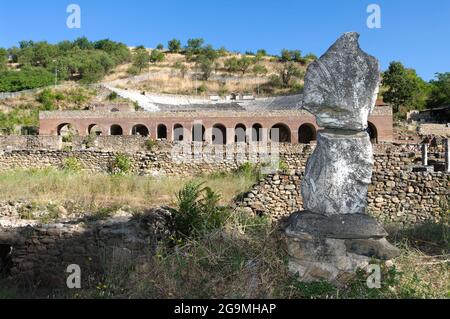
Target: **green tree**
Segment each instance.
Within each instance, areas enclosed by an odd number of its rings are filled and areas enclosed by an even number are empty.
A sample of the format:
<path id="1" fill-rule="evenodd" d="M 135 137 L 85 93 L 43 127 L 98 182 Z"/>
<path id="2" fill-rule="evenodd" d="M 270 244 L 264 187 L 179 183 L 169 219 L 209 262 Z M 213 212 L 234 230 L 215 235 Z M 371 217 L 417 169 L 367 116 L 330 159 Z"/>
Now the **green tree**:
<path id="1" fill-rule="evenodd" d="M 383 94 L 383 98 L 385 102 L 390 103 L 393 107 L 394 113 L 399 113 L 401 107 L 411 108 L 411 106 L 418 91 L 420 92 L 420 86 L 421 84 L 419 78 L 413 70 L 409 70 L 404 67 L 402 63 L 394 61 L 390 63 L 388 70 L 383 75 L 383 79 L 382 83 L 386 90 Z"/>
<path id="2" fill-rule="evenodd" d="M 174 68 L 179 70 L 181 76 L 184 80 L 186 74 L 188 70 L 187 65 L 183 63 L 178 61 L 174 64 Z"/>
<path id="3" fill-rule="evenodd" d="M 429 98 L 427 102 L 427 106 L 431 108 L 437 107 L 445 105 L 450 105 L 450 72 L 436 74 L 436 79 L 430 81 L 430 86 L 431 84 Z"/>
<path id="4" fill-rule="evenodd" d="M 161 62 L 164 61 L 165 57 L 165 54 L 159 50 L 157 49 L 153 50 L 152 51 L 150 57 L 150 61 L 153 63 Z"/>
<path id="5" fill-rule="evenodd" d="M 301 50 L 290 50 L 284 49 L 281 51 L 280 60 L 282 62 L 288 62 L 292 61 L 297 62 L 302 62 Z"/>
<path id="6" fill-rule="evenodd" d="M 214 70 L 214 61 L 208 58 L 207 56 L 202 55 L 197 59 L 196 66 L 200 71 L 202 80 L 208 80 Z"/>
<path id="7" fill-rule="evenodd" d="M 266 75 L 268 72 L 267 68 L 263 65 L 262 65 L 257 64 L 253 66 L 252 71 L 256 76 L 261 75 Z"/>
<path id="8" fill-rule="evenodd" d="M 144 68 L 148 67 L 149 62 L 150 60 L 150 56 L 148 52 L 145 48 L 136 48 L 133 57 L 133 66 L 137 68 L 139 70 L 139 74 Z"/>
<path id="9" fill-rule="evenodd" d="M 2 71 L 6 70 L 7 66 L 8 58 L 8 51 L 2 48 L 0 48 L 0 71 Z"/>
<path id="10" fill-rule="evenodd" d="M 192 39 L 188 39 L 186 50 L 189 52 L 191 52 L 194 54 L 199 54 L 202 47 L 204 43 L 204 39 L 200 38 L 194 38 Z"/>
<path id="11" fill-rule="evenodd" d="M 295 62 L 288 62 L 283 64 L 283 65 L 279 70 L 279 77 L 284 87 L 289 87 L 293 78 L 302 78 L 304 75 L 304 73 Z"/>
<path id="12" fill-rule="evenodd" d="M 164 50 L 164 45 L 160 43 L 160 45 L 159 43 L 156 47 L 156 49 L 161 51 Z"/>
<path id="13" fill-rule="evenodd" d="M 177 53 L 181 51 L 181 44 L 180 40 L 177 39 L 173 39 L 168 42 L 168 48 L 171 53 Z"/>

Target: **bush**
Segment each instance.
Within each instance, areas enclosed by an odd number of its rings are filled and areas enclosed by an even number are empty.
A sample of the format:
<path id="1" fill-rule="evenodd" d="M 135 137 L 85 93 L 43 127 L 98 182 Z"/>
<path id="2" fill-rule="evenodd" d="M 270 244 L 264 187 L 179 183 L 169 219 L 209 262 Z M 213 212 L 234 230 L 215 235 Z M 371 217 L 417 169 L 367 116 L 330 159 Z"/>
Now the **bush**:
<path id="1" fill-rule="evenodd" d="M 0 73 L 0 92 L 13 92 L 42 87 L 51 85 L 54 81 L 54 75 L 50 72 L 44 69 L 38 68 L 29 68 L 19 71 L 6 71 Z"/>
<path id="2" fill-rule="evenodd" d="M 159 50 L 157 49 L 156 49 L 152 51 L 150 57 L 150 61 L 153 63 L 161 62 L 164 61 L 165 57 L 165 54 Z"/>
<path id="3" fill-rule="evenodd" d="M 221 196 L 208 187 L 203 187 L 203 183 L 189 182 L 181 189 L 177 195 L 177 201 L 178 207 L 175 209 L 171 209 L 174 219 L 174 228 L 178 239 L 197 237 L 210 230 L 222 227 L 229 216 L 228 208 L 220 207 L 219 203 Z"/>
<path id="4" fill-rule="evenodd" d="M 140 72 L 139 68 L 133 65 L 129 67 L 127 71 L 128 74 L 131 75 L 136 75 L 140 74 Z"/>
<path id="5" fill-rule="evenodd" d="M 82 166 L 78 159 L 75 157 L 68 157 L 64 159 L 63 164 L 63 168 L 65 171 L 72 172 L 78 172 L 82 170 Z"/>
<path id="6" fill-rule="evenodd" d="M 177 39 L 173 39 L 168 42 L 168 48 L 170 52 L 175 53 L 176 53 L 180 52 L 181 48 L 181 42 Z"/>
<path id="7" fill-rule="evenodd" d="M 157 141 L 152 139 L 149 139 L 145 142 L 145 146 L 148 151 L 153 151 L 154 149 L 157 145 Z"/>
<path id="8" fill-rule="evenodd" d="M 130 172 L 132 167 L 132 159 L 127 155 L 122 153 L 118 153 L 115 157 L 113 162 L 111 166 L 111 173 L 115 175 L 119 175 L 126 174 Z"/>

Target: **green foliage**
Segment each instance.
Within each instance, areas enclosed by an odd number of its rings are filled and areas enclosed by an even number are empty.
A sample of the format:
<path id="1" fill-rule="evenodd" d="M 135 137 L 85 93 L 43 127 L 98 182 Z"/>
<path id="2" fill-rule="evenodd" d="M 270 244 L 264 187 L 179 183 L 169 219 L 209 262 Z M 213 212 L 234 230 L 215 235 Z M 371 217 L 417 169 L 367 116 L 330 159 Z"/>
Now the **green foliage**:
<path id="1" fill-rule="evenodd" d="M 224 62 L 224 66 L 227 70 L 229 73 L 233 73 L 240 72 L 244 75 L 248 70 L 253 63 L 254 63 L 254 59 L 246 56 L 244 56 L 240 58 L 241 59 L 234 57 L 228 59 Z"/>
<path id="2" fill-rule="evenodd" d="M 393 107 L 394 113 L 398 113 L 400 111 L 400 107 L 414 108 L 415 106 L 413 102 L 415 96 L 420 90 L 420 86 L 424 81 L 417 76 L 414 70 L 407 69 L 399 62 L 391 62 L 387 71 L 383 75 L 383 80 L 382 84 L 388 89 L 383 94 L 383 98 L 385 102 L 390 103 Z"/>
<path id="3" fill-rule="evenodd" d="M 127 71 L 128 74 L 131 75 L 138 75 L 140 73 L 140 69 L 137 67 L 133 65 L 129 67 Z"/>
<path id="4" fill-rule="evenodd" d="M 158 143 L 157 141 L 152 139 L 148 139 L 145 143 L 146 149 L 149 151 L 153 151 L 156 146 L 157 148 Z"/>
<path id="5" fill-rule="evenodd" d="M 97 134 L 94 132 L 92 132 L 85 138 L 84 143 L 87 149 L 93 148 L 95 146 L 95 142 L 97 138 Z"/>
<path id="6" fill-rule="evenodd" d="M 201 74 L 201 79 L 205 81 L 209 79 L 213 71 L 215 66 L 214 61 L 205 56 L 201 55 L 197 60 L 196 65 Z"/>
<path id="7" fill-rule="evenodd" d="M 175 209 L 171 209 L 174 219 L 174 226 L 176 234 L 179 239 L 195 237 L 200 236 L 208 231 L 222 227 L 229 216 L 228 209 L 218 206 L 221 196 L 208 187 L 203 187 L 203 183 L 189 182 L 177 193 L 177 203 L 178 207 Z"/>
<path id="8" fill-rule="evenodd" d="M 68 41 L 63 41 L 55 45 L 44 42 L 22 41 L 19 48 L 15 47 L 8 49 L 13 61 L 19 63 L 21 68 L 16 75 L 25 78 L 32 78 L 26 72 L 32 68 L 38 69 L 41 74 L 34 74 L 36 84 L 29 87 L 22 85 L 22 81 L 13 80 L 20 85 L 14 91 L 38 87 L 46 86 L 50 84 L 54 81 L 54 72 L 58 70 L 58 80 L 80 80 L 85 83 L 89 83 L 98 81 L 117 65 L 129 61 L 131 57 L 129 50 L 124 44 L 111 41 L 107 39 L 95 42 L 91 42 L 87 39 L 83 37 L 72 42 Z"/>
<path id="9" fill-rule="evenodd" d="M 302 58 L 301 51 L 299 50 L 290 50 L 284 49 L 281 51 L 280 60 L 282 62 L 291 62 L 289 61 L 298 62 L 302 62 Z"/>
<path id="10" fill-rule="evenodd" d="M 204 43 L 204 39 L 200 38 L 193 38 L 188 40 L 186 48 L 186 53 L 189 55 L 195 55 L 199 54 Z"/>
<path id="11" fill-rule="evenodd" d="M 437 107 L 445 105 L 450 105 L 450 72 L 436 74 L 436 79 L 431 81 L 431 88 L 428 101 L 427 102 L 427 106 L 431 108 Z"/>
<path id="12" fill-rule="evenodd" d="M 256 55 L 262 57 L 268 56 L 267 55 L 267 51 L 264 49 L 259 49 L 258 51 L 257 49 Z"/>
<path id="13" fill-rule="evenodd" d="M 139 74 L 145 68 L 147 68 L 150 60 L 150 56 L 148 52 L 145 48 L 144 48 L 139 47 L 135 49 L 133 56 L 133 66 L 139 70 Z"/>
<path id="14" fill-rule="evenodd" d="M 160 45 L 159 43 L 156 47 L 156 49 L 160 51 L 164 50 L 164 45 L 160 43 Z"/>
<path id="15" fill-rule="evenodd" d="M 64 97 L 62 93 L 55 92 L 49 89 L 44 89 L 43 91 L 39 93 L 36 99 L 38 102 L 42 104 L 42 109 L 47 111 L 56 110 L 57 108 L 55 104 L 56 102 L 61 101 L 65 98 Z"/>
<path id="16" fill-rule="evenodd" d="M 165 57 L 165 54 L 161 51 L 157 49 L 153 50 L 152 51 L 150 57 L 150 61 L 153 63 L 161 62 L 164 61 Z"/>
<path id="17" fill-rule="evenodd" d="M 7 66 L 8 58 L 8 51 L 2 48 L 0 48 L 0 71 L 2 71 L 6 70 Z"/>
<path id="18" fill-rule="evenodd" d="M 82 170 L 82 166 L 78 159 L 75 157 L 68 157 L 64 159 L 63 164 L 63 169 L 68 172 L 78 172 Z"/>
<path id="19" fill-rule="evenodd" d="M 288 173 L 289 171 L 289 165 L 284 161 L 280 161 L 279 164 L 279 168 L 278 166 L 279 171 L 283 172 L 284 173 Z"/>
<path id="20" fill-rule="evenodd" d="M 304 75 L 304 71 L 300 69 L 296 63 L 292 62 L 288 62 L 283 64 L 283 65 L 279 70 L 279 77 L 283 86 L 288 87 L 292 84 L 292 80 L 295 78 L 302 78 Z"/>
<path id="21" fill-rule="evenodd" d="M 173 39 L 168 42 L 168 48 L 171 53 L 177 53 L 181 51 L 181 42 L 177 39 Z"/>
<path id="22" fill-rule="evenodd" d="M 198 94 L 205 94 L 208 90 L 207 86 L 206 86 L 203 82 L 197 89 Z"/>
<path id="23" fill-rule="evenodd" d="M 115 157 L 113 162 L 111 165 L 110 170 L 112 174 L 117 175 L 121 175 L 129 173 L 131 171 L 133 163 L 132 164 L 132 159 L 127 155 L 122 153 L 118 153 Z"/>
<path id="24" fill-rule="evenodd" d="M 40 68 L 29 68 L 19 71 L 8 71 L 0 72 L 0 92 L 13 92 L 36 88 L 51 85 L 54 81 L 54 75 L 50 72 L 44 69 Z"/>
<path id="25" fill-rule="evenodd" d="M 261 75 L 266 75 L 268 72 L 267 68 L 263 65 L 257 64 L 253 66 L 252 71 L 256 76 Z"/>
<path id="26" fill-rule="evenodd" d="M 114 92 L 111 92 L 108 96 L 108 100 L 112 101 L 117 99 L 119 97 L 117 93 L 113 91 Z"/>

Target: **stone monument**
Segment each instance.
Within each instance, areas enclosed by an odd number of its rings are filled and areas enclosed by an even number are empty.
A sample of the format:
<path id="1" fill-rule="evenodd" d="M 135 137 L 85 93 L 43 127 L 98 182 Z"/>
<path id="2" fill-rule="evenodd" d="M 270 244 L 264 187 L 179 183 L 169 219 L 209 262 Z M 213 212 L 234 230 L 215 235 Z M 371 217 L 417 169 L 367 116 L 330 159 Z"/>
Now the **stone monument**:
<path id="1" fill-rule="evenodd" d="M 360 49 L 358 41 L 359 33 L 346 33 L 337 40 L 322 57 L 309 66 L 305 78 L 304 94 L 301 106 L 316 116 L 317 122 L 324 129 L 318 132 L 316 149 L 308 161 L 302 187 L 304 211 L 295 213 L 289 219 L 285 229 L 289 258 L 289 269 L 304 281 L 326 280 L 339 284 L 355 273 L 357 269 L 366 267 L 372 259 L 387 260 L 397 257 L 400 251 L 386 240 L 387 233 L 379 223 L 367 214 L 367 194 L 372 175 L 374 161 L 371 141 L 367 131 L 368 117 L 375 106 L 380 82 L 380 68 L 377 59 L 367 54 Z"/>

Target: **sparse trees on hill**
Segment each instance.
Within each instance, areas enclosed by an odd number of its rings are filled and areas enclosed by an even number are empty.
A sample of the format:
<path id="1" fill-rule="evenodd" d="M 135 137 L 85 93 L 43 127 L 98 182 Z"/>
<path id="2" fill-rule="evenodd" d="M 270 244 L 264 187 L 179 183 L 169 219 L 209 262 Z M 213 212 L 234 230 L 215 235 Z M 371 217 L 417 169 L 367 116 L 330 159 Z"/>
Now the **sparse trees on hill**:
<path id="1" fill-rule="evenodd" d="M 263 65 L 257 64 L 253 66 L 252 71 L 256 76 L 262 75 L 266 75 L 268 72 L 267 68 Z"/>
<path id="2" fill-rule="evenodd" d="M 181 42 L 177 39 L 173 39 L 168 42 L 168 48 L 171 53 L 177 53 L 181 51 Z"/>
<path id="3" fill-rule="evenodd" d="M 161 51 L 164 50 L 164 45 L 160 43 L 160 45 L 159 43 L 156 47 L 156 49 Z"/>
<path id="4" fill-rule="evenodd" d="M 209 79 L 213 71 L 215 66 L 214 61 L 207 57 L 207 56 L 202 55 L 197 59 L 196 66 L 199 70 L 201 72 L 201 76 L 202 80 L 206 80 L 205 81 Z"/>

